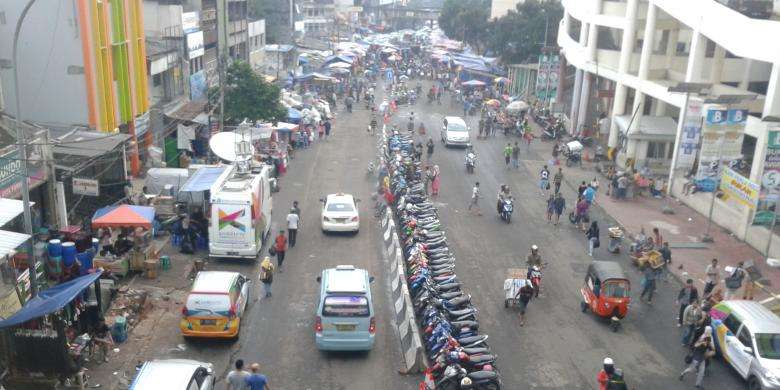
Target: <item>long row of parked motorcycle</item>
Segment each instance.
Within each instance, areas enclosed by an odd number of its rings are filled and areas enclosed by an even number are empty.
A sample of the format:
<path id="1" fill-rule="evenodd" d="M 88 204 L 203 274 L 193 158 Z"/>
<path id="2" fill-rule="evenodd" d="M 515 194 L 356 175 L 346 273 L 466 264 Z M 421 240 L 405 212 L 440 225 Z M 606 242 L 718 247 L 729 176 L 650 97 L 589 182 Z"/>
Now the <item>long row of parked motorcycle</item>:
<path id="1" fill-rule="evenodd" d="M 398 221 L 400 239 L 406 264 L 407 280 L 426 353 L 431 365 L 425 372 L 425 380 L 421 385 L 421 389 L 432 390 L 486 389 L 497 390 L 501 388 L 501 380 L 495 365 L 496 356 L 492 354 L 487 343 L 488 336 L 479 333 L 478 310 L 471 302 L 471 296 L 462 291 L 460 282 L 455 272 L 455 259 L 447 244 L 447 239 L 438 216 L 437 210 L 427 197 L 421 163 L 413 158 L 414 142 L 411 135 L 395 133 L 388 136 L 386 153 L 387 171 L 391 181 L 391 190 L 396 201 L 394 213 Z"/>

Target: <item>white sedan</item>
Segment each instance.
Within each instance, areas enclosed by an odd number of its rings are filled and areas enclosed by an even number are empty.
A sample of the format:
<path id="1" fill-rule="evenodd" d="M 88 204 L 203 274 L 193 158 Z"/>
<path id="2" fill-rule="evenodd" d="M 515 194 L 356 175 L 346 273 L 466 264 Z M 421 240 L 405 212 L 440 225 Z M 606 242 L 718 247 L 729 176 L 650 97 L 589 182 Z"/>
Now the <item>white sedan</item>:
<path id="1" fill-rule="evenodd" d="M 342 193 L 328 195 L 325 199 L 320 199 L 323 203 L 322 214 L 322 228 L 323 232 L 358 232 L 360 227 L 359 218 L 359 213 L 355 198 L 351 195 Z"/>

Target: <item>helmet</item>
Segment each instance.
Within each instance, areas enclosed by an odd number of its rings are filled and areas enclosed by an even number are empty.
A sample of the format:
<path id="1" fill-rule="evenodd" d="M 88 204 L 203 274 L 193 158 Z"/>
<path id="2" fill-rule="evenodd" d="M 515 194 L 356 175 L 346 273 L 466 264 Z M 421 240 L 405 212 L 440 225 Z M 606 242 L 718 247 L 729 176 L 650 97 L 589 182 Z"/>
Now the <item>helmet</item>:
<path id="1" fill-rule="evenodd" d="M 606 365 L 613 365 L 613 360 L 611 358 L 607 357 L 603 360 L 603 364 Z"/>
<path id="2" fill-rule="evenodd" d="M 535 264 L 532 268 L 533 271 L 540 271 L 539 267 L 536 265 Z"/>
<path id="3" fill-rule="evenodd" d="M 471 386 L 472 384 L 472 380 L 468 377 L 464 377 L 461 381 L 460 385 L 463 386 Z"/>
<path id="4" fill-rule="evenodd" d="M 531 250 L 534 251 L 538 250 L 538 246 L 534 244 L 534 245 L 531 246 Z"/>

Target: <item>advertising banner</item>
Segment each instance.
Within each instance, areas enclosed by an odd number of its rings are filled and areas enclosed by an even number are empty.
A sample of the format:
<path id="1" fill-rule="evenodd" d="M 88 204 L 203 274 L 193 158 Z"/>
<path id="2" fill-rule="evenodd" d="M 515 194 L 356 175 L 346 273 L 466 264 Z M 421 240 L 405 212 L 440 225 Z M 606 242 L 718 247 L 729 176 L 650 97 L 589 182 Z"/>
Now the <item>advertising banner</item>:
<path id="1" fill-rule="evenodd" d="M 560 59 L 558 54 L 542 54 L 539 59 L 539 64 L 536 83 L 536 95 L 538 99 L 547 101 L 555 99 L 557 95 L 558 80 L 559 62 Z"/>
<path id="2" fill-rule="evenodd" d="M 200 56 L 204 55 L 205 51 L 204 40 L 204 36 L 202 31 L 198 31 L 191 33 L 187 34 L 186 41 L 187 41 L 188 57 L 190 59 L 196 58 Z"/>
<path id="3" fill-rule="evenodd" d="M 760 190 L 759 184 L 753 182 L 728 167 L 724 167 L 719 188 L 724 191 L 728 196 L 741 204 L 750 208 L 751 209 L 755 209 L 758 202 Z"/>
<path id="4" fill-rule="evenodd" d="M 709 192 L 714 191 L 721 175 L 723 166 L 728 166 L 729 162 L 743 158 L 741 151 L 745 124 L 747 117 L 747 109 L 730 109 L 720 106 L 711 106 L 706 109 L 701 132 L 701 144 L 699 154 L 699 164 L 696 176 L 697 184 L 701 190 Z"/>
<path id="5" fill-rule="evenodd" d="M 185 34 L 193 32 L 199 30 L 199 17 L 198 12 L 184 12 L 181 17 L 182 21 L 182 29 Z"/>
<path id="6" fill-rule="evenodd" d="M 678 154 L 677 168 L 688 170 L 694 166 L 695 161 L 698 151 L 702 127 L 702 102 L 697 99 L 689 99 L 685 117 L 683 120 L 683 125 Z"/>
<path id="7" fill-rule="evenodd" d="M 760 198 L 761 202 L 755 215 L 753 223 L 760 225 L 764 224 L 769 225 L 774 217 L 774 212 L 769 208 L 773 205 L 780 199 L 780 127 L 775 127 L 774 129 L 770 129 L 767 134 L 766 153 L 764 160 L 764 167 L 761 182 L 761 191 Z"/>
<path id="8" fill-rule="evenodd" d="M 94 179 L 78 178 L 73 177 L 72 180 L 72 191 L 74 194 L 78 194 L 90 196 L 99 196 L 99 181 Z"/>

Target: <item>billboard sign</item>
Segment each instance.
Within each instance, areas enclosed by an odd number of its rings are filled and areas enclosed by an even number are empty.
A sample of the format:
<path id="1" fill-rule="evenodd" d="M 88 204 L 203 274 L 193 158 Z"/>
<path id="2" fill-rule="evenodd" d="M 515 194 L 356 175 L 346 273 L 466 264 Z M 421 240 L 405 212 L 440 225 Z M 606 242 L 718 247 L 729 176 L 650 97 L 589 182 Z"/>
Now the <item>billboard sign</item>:
<path id="1" fill-rule="evenodd" d="M 185 34 L 191 33 L 199 30 L 199 16 L 198 12 L 184 12 L 181 17 L 182 21 L 182 29 Z"/>
<path id="2" fill-rule="evenodd" d="M 204 55 L 205 51 L 204 40 L 204 36 L 202 31 L 196 31 L 198 32 L 188 33 L 186 39 L 187 43 L 188 57 L 190 59 L 196 58 Z"/>

